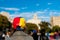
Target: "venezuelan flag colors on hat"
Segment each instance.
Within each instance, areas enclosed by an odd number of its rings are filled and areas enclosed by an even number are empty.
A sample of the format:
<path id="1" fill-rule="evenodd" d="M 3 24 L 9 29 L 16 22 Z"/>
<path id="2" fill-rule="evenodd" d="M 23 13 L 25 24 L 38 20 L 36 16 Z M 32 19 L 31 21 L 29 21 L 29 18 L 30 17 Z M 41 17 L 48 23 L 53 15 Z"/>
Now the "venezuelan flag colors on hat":
<path id="1" fill-rule="evenodd" d="M 25 26 L 25 19 L 22 17 L 16 17 L 15 19 L 14 17 L 13 24 L 13 28 L 16 29 L 18 25 L 19 26 L 21 26 L 19 27 L 23 29 Z"/>

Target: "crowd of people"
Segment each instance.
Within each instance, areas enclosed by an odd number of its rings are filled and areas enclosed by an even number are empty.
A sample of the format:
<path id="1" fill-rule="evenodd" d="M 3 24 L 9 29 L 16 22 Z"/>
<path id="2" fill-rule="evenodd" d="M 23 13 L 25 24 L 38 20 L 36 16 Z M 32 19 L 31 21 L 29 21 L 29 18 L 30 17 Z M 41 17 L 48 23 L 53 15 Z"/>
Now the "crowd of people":
<path id="1" fill-rule="evenodd" d="M 0 40 L 10 40 L 10 32 L 4 32 L 6 33 L 2 32 L 1 32 L 0 36 Z"/>
<path id="2" fill-rule="evenodd" d="M 49 40 L 47 36 L 45 34 L 45 29 L 41 29 L 43 30 L 39 30 L 38 32 L 35 30 L 31 31 L 31 36 L 32 36 L 34 40 Z"/>
<path id="3" fill-rule="evenodd" d="M 35 40 L 48 40 L 57 39 L 58 40 L 60 37 L 60 31 L 53 32 L 49 33 L 50 32 L 45 32 L 45 29 L 41 29 L 41 30 L 36 31 L 38 30 L 30 30 L 28 31 L 28 35 L 29 35 Z M 3 31 L 3 33 L 0 33 L 0 40 L 11 40 L 10 36 L 11 36 L 12 31 L 6 31 L 8 32 Z M 23 30 L 18 27 L 17 30 L 25 32 L 25 30 Z M 15 31 L 16 31 L 16 30 L 15 29 Z"/>
<path id="4" fill-rule="evenodd" d="M 51 32 L 49 33 L 50 32 L 45 32 L 45 29 L 41 29 L 43 30 L 40 30 L 40 32 L 36 32 L 36 30 L 33 30 L 32 35 L 30 36 L 32 36 L 34 40 L 59 40 L 60 38 L 60 31 Z M 39 34 L 38 35 L 38 33 L 39 33 Z"/>
<path id="5" fill-rule="evenodd" d="M 49 36 L 49 39 L 58 39 L 56 40 L 60 39 L 60 31 L 54 31 L 56 32 L 51 32 Z"/>

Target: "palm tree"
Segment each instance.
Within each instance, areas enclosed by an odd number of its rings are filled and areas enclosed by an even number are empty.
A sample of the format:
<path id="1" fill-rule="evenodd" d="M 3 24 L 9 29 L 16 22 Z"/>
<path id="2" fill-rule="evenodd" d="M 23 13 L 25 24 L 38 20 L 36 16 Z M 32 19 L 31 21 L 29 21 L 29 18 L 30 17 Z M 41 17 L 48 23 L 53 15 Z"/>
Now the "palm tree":
<path id="1" fill-rule="evenodd" d="M 42 27 L 49 27 L 50 23 L 48 22 L 42 21 L 39 25 Z"/>
<path id="2" fill-rule="evenodd" d="M 49 29 L 50 23 L 48 22 L 42 21 L 41 24 L 39 24 L 42 30 L 43 28 L 46 29 L 47 32 L 50 31 L 50 27 Z"/>

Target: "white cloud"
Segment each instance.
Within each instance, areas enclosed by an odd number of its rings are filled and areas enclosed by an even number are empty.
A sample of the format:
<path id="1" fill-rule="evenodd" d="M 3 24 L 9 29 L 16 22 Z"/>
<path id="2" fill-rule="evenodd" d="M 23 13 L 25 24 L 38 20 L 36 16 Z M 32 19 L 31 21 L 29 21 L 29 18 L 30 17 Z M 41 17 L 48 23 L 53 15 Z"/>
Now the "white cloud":
<path id="1" fill-rule="evenodd" d="M 5 10 L 20 10 L 17 8 L 5 8 Z"/>
<path id="2" fill-rule="evenodd" d="M 23 7 L 20 9 L 27 9 L 27 7 Z"/>
<path id="3" fill-rule="evenodd" d="M 51 17 L 45 16 L 41 16 L 37 18 L 42 18 L 47 19 Z"/>
<path id="4" fill-rule="evenodd" d="M 51 11 L 49 12 L 50 16 L 57 16 L 55 15 L 60 16 L 60 12 L 55 10 L 53 11 Z"/>
<path id="5" fill-rule="evenodd" d="M 44 11 L 37 11 L 35 12 L 25 12 L 21 13 L 19 12 L 15 12 L 15 14 L 12 14 L 11 17 L 23 17 L 29 19 L 33 18 L 33 15 L 36 14 L 37 14 L 37 15 L 40 20 L 40 18 L 46 19 L 44 18 L 50 18 L 46 16 L 38 16 L 38 15 L 42 14 L 46 14 L 45 13 Z"/>
<path id="6" fill-rule="evenodd" d="M 41 5 L 37 3 L 36 6 L 37 6 Z"/>
<path id="7" fill-rule="evenodd" d="M 48 3 L 48 5 L 51 5 L 53 3 Z"/>
<path id="8" fill-rule="evenodd" d="M 43 11 L 37 11 L 34 13 L 41 14 L 46 13 Z"/>
<path id="9" fill-rule="evenodd" d="M 12 14 L 11 17 L 18 17 L 16 16 L 21 17 L 23 17 L 27 19 L 32 19 L 34 14 L 37 14 L 38 18 L 44 20 L 42 21 L 46 20 L 44 21 L 50 21 L 50 18 L 52 14 L 56 14 L 60 14 L 60 12 L 58 12 L 55 10 L 56 11 L 51 10 L 46 12 L 44 10 L 42 11 L 31 12 L 25 12 L 21 13 L 19 12 L 15 12 L 15 14 Z M 46 14 L 46 15 L 45 16 L 45 14 Z M 54 16 L 55 15 L 53 15 L 53 16 Z"/>
<path id="10" fill-rule="evenodd" d="M 45 11 L 38 11 L 34 12 L 27 12 L 19 13 L 21 12 L 16 12 L 10 16 L 14 17 L 18 17 L 16 16 L 21 17 L 19 16 L 24 17 L 28 18 L 33 17 L 34 14 L 37 14 L 37 16 L 41 14 L 45 14 Z M 44 17 L 39 16 L 39 17 L 44 18 Z M 46 16 L 46 18 L 47 18 L 47 17 Z"/>
<path id="11" fill-rule="evenodd" d="M 43 11 L 48 12 L 50 8 L 47 8 Z"/>
<path id="12" fill-rule="evenodd" d="M 12 8 L 0 7 L 0 9 L 11 10 L 15 11 L 19 11 L 21 9 L 16 8 Z"/>
<path id="13" fill-rule="evenodd" d="M 12 17 L 20 17 L 29 18 L 34 14 L 29 12 L 18 13 L 20 12 L 13 14 L 9 15 Z"/>

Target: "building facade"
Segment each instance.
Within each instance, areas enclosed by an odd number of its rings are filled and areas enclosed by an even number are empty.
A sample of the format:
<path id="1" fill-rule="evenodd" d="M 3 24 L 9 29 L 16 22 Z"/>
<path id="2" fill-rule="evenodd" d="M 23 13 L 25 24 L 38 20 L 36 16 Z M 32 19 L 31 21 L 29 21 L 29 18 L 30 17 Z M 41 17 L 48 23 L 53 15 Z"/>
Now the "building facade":
<path id="1" fill-rule="evenodd" d="M 30 19 L 26 22 L 29 23 L 31 23 L 36 24 L 38 28 L 39 30 L 40 28 L 40 26 L 38 24 L 42 23 L 41 22 L 41 21 L 42 20 L 38 19 L 37 14 L 34 14 L 32 19 Z"/>
<path id="2" fill-rule="evenodd" d="M 57 25 L 60 26 L 60 16 L 54 16 L 52 17 L 51 18 L 51 25 L 53 26 Z"/>

